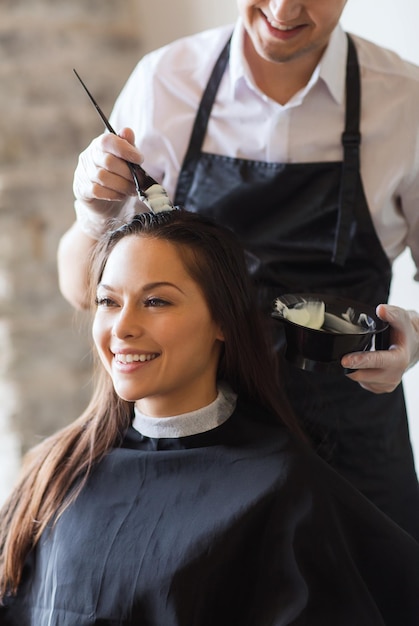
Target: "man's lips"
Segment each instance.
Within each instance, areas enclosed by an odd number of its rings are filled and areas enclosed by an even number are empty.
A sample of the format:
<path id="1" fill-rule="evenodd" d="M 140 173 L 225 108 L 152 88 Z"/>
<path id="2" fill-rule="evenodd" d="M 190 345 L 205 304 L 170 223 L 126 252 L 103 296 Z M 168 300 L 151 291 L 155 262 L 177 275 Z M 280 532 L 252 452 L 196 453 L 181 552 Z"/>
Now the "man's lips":
<path id="1" fill-rule="evenodd" d="M 278 22 L 269 16 L 264 14 L 263 14 L 270 31 L 277 37 L 283 39 L 287 39 L 293 37 L 307 26 L 305 23 L 299 24 L 287 24 Z"/>

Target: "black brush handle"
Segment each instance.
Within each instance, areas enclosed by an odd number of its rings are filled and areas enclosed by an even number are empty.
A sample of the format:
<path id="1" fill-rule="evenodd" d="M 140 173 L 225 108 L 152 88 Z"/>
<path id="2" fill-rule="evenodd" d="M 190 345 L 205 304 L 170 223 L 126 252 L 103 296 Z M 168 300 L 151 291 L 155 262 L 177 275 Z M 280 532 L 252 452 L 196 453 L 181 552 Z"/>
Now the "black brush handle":
<path id="1" fill-rule="evenodd" d="M 143 194 L 153 185 L 158 184 L 140 165 L 127 161 L 126 161 L 134 180 L 138 194 Z M 73 67 L 73 71 L 83 87 L 109 132 L 117 136 L 117 134 L 109 122 L 109 121 L 103 112 L 79 75 L 77 71 Z"/>

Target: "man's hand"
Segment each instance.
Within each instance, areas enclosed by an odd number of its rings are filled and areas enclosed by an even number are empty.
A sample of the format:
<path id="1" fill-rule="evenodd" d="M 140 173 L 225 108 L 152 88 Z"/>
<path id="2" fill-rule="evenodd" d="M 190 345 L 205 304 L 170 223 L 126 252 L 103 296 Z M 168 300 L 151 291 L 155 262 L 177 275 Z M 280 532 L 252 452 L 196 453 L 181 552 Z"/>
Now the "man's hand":
<path id="1" fill-rule="evenodd" d="M 390 327 L 390 345 L 388 350 L 367 351 L 345 355 L 341 361 L 342 366 L 358 370 L 347 376 L 357 382 L 365 389 L 377 394 L 391 392 L 399 385 L 406 370 L 413 366 L 419 359 L 419 313 L 405 310 L 396 306 L 380 304 L 376 311 L 380 319 L 389 323 Z"/>
<path id="2" fill-rule="evenodd" d="M 134 132 L 128 128 L 123 128 L 119 135 L 108 133 L 103 134 L 93 140 L 89 146 L 80 154 L 74 177 L 73 189 L 75 197 L 75 208 L 80 228 L 88 235 L 98 239 L 105 229 L 109 219 L 119 217 L 125 203 L 128 198 L 136 195 L 136 188 L 127 161 L 139 164 L 143 162 L 143 156 L 134 145 Z"/>

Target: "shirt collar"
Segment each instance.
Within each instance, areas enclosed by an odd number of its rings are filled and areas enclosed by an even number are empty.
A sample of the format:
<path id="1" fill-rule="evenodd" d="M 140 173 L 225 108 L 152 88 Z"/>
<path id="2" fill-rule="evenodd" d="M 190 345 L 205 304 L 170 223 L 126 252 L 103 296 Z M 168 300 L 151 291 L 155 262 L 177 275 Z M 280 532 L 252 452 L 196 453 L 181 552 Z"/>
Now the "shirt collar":
<path id="1" fill-rule="evenodd" d="M 229 65 L 229 69 L 231 81 L 232 96 L 233 96 L 237 86 L 250 72 L 246 61 L 243 54 L 244 44 L 244 29 L 241 18 L 239 18 L 236 23 L 231 39 L 230 48 Z"/>
<path id="2" fill-rule="evenodd" d="M 341 26 L 337 25 L 332 34 L 327 48 L 320 62 L 319 78 L 326 84 L 333 98 L 341 105 L 344 101 L 345 95 L 346 73 L 346 65 L 348 46 L 347 37 Z"/>
<path id="3" fill-rule="evenodd" d="M 307 93 L 321 80 L 327 87 L 330 93 L 337 103 L 343 103 L 345 95 L 346 62 L 347 50 L 347 40 L 346 35 L 341 26 L 337 25 L 332 34 L 327 48 L 319 64 L 316 68 L 309 82 L 299 95 L 298 100 L 302 101 Z M 251 77 L 250 70 L 243 54 L 244 40 L 244 25 L 239 17 L 234 28 L 231 41 L 229 66 L 232 94 L 233 98 L 243 81 L 250 83 L 255 91 L 257 90 Z"/>

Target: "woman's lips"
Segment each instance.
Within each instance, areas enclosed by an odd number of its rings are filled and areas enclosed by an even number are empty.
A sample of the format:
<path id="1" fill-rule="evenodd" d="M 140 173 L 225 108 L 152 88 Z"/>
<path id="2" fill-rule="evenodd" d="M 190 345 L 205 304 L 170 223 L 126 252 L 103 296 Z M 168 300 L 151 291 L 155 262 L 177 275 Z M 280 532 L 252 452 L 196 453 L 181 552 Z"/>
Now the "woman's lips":
<path id="1" fill-rule="evenodd" d="M 129 364 L 135 362 L 144 362 L 153 360 L 159 355 L 156 353 L 129 353 L 127 354 L 117 353 L 113 356 L 118 363 Z"/>
<path id="2" fill-rule="evenodd" d="M 137 353 L 114 353 L 113 366 L 117 371 L 129 373 L 147 366 L 160 356 L 159 353 L 145 353 L 141 352 Z"/>

